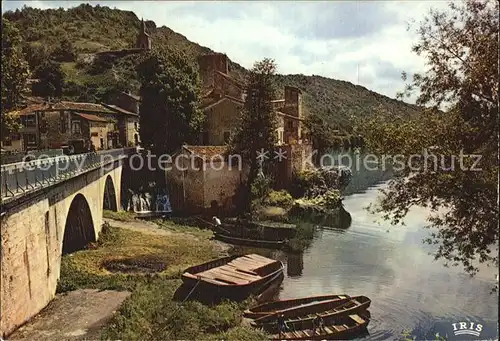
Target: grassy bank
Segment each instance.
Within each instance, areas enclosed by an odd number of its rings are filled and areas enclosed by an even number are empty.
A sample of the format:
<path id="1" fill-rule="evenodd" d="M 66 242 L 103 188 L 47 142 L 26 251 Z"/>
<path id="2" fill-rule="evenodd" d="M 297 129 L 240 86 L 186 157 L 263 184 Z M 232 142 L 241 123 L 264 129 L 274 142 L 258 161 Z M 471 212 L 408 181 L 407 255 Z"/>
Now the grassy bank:
<path id="1" fill-rule="evenodd" d="M 133 292 L 102 333 L 102 339 L 143 339 L 158 340 L 173 339 L 234 340 L 266 340 L 266 335 L 256 330 L 241 325 L 243 311 L 250 303 L 249 301 L 238 304 L 231 302 L 224 302 L 217 305 L 207 306 L 195 301 L 178 302 L 171 299 L 181 283 L 180 276 L 183 268 L 218 257 L 217 251 L 212 242 L 203 236 L 203 232 L 195 230 L 191 235 L 180 231 L 192 231 L 192 227 L 183 227 L 177 224 L 163 223 L 162 229 L 157 233 L 144 233 L 105 225 L 98 243 L 88 250 L 82 251 L 63 257 L 58 292 L 63 292 L 83 288 L 126 290 Z"/>

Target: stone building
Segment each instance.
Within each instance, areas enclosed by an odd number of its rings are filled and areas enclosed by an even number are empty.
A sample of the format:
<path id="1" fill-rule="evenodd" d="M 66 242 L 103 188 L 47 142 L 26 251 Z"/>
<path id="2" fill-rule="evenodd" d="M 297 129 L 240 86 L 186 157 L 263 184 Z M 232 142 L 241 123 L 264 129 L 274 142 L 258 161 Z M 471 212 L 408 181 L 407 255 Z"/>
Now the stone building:
<path id="1" fill-rule="evenodd" d="M 150 35 L 147 33 L 146 28 L 144 21 L 145 20 L 141 20 L 141 25 L 139 33 L 136 39 L 136 43 L 135 47 L 138 49 L 149 50 L 151 50 L 152 42 Z"/>
<path id="2" fill-rule="evenodd" d="M 60 148 L 72 140 L 82 139 L 88 142 L 92 142 L 97 149 L 108 149 L 139 144 L 138 130 L 139 115 L 114 105 L 90 103 L 60 101 L 52 103 L 46 102 L 29 105 L 15 113 L 20 117 L 22 128 L 19 133 L 22 144 L 22 151 L 40 149 L 49 149 Z"/>
<path id="3" fill-rule="evenodd" d="M 222 212 L 229 212 L 234 209 L 235 204 L 234 200 L 238 189 L 248 175 L 248 169 L 235 158 L 228 157 L 226 146 L 199 146 L 185 145 L 172 159 L 171 163 L 167 165 L 166 178 L 173 210 L 194 213 L 211 211 L 212 214 L 218 214 Z"/>

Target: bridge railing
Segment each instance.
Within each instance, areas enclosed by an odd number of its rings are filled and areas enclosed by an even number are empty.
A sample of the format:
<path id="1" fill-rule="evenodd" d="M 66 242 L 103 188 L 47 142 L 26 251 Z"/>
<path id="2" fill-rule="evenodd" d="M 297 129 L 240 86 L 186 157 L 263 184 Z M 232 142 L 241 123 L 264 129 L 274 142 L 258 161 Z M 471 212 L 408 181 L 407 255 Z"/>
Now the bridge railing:
<path id="1" fill-rule="evenodd" d="M 48 157 L 42 157 L 31 161 L 15 163 L 1 166 L 1 185 L 0 190 L 2 202 L 9 199 L 46 187 L 103 166 L 126 157 L 137 150 L 134 148 L 123 148 L 89 153 L 66 156 Z"/>

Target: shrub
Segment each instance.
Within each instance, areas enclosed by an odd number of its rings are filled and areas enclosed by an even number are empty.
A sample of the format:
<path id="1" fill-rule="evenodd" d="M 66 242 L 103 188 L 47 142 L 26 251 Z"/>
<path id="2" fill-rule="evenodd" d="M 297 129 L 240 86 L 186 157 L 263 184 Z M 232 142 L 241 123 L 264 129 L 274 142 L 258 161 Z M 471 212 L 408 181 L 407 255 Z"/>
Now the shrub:
<path id="1" fill-rule="evenodd" d="M 291 195 L 285 190 L 281 190 L 277 191 L 271 190 L 268 194 L 263 203 L 270 206 L 289 207 L 293 204 L 293 199 Z"/>

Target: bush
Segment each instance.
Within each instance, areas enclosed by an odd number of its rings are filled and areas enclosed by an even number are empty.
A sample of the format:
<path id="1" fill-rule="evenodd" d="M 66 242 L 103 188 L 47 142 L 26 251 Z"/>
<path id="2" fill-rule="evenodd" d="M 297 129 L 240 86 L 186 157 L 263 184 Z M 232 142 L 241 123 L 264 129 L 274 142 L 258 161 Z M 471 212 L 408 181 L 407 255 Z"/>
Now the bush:
<path id="1" fill-rule="evenodd" d="M 291 195 L 285 190 L 276 191 L 272 190 L 268 193 L 268 194 L 266 198 L 264 199 L 264 203 L 265 205 L 282 207 L 290 207 L 293 203 L 293 199 Z"/>

